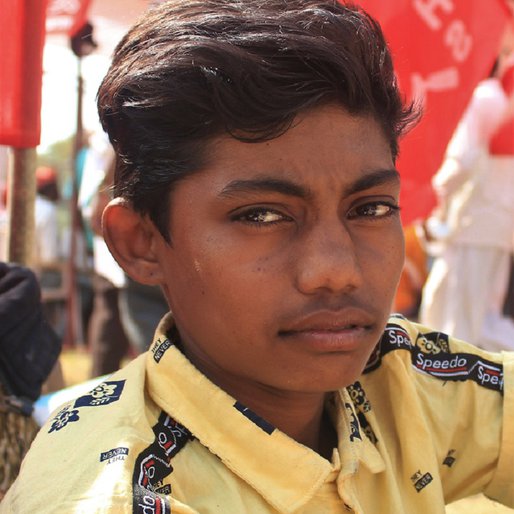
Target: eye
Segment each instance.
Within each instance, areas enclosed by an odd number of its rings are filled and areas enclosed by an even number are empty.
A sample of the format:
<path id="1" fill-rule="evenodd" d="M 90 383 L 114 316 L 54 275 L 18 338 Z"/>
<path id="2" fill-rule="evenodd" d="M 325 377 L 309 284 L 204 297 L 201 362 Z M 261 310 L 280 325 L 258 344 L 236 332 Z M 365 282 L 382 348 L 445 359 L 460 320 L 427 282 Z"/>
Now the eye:
<path id="1" fill-rule="evenodd" d="M 369 202 L 352 207 L 348 214 L 348 219 L 367 218 L 375 219 L 380 218 L 385 218 L 396 215 L 399 211 L 400 207 L 392 202 L 382 201 L 372 201 L 374 202 Z"/>
<path id="2" fill-rule="evenodd" d="M 288 222 L 292 221 L 292 218 L 274 209 L 266 207 L 254 207 L 232 214 L 231 220 L 258 226 L 269 225 L 273 225 L 282 222 Z"/>

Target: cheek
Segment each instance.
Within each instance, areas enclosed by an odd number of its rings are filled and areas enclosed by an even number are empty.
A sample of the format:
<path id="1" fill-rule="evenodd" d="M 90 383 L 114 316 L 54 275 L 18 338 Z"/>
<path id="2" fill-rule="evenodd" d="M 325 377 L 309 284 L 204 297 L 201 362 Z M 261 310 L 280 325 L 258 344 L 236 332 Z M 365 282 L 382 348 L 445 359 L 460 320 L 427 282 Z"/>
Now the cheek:
<path id="1" fill-rule="evenodd" d="M 275 267 L 271 265 L 268 259 L 260 259 L 253 261 L 246 261 L 242 259 L 233 259 L 225 258 L 215 262 L 211 260 L 201 262 L 201 269 L 196 278 L 199 286 L 203 287 L 209 296 L 218 298 L 218 301 L 226 305 L 230 304 L 232 309 L 246 309 L 250 306 L 256 305 L 257 301 L 269 303 L 278 286 L 278 277 L 275 271 Z"/>
<path id="2" fill-rule="evenodd" d="M 172 297 L 179 300 L 183 305 L 188 304 L 188 308 L 196 310 L 205 309 L 212 311 L 220 309 L 233 311 L 246 309 L 258 294 L 259 285 L 265 282 L 264 277 L 267 267 L 265 262 L 246 261 L 241 255 L 230 251 L 228 247 L 220 248 L 216 246 L 209 248 L 204 246 L 200 248 L 191 248 L 183 254 L 168 276 L 167 283 Z"/>
<path id="3" fill-rule="evenodd" d="M 387 281 L 387 285 L 395 294 L 404 263 L 404 250 L 403 239 L 400 239 L 396 244 L 392 244 L 386 248 L 382 255 L 383 263 L 382 271 L 383 270 L 388 272 L 382 273 L 384 281 Z"/>
<path id="4" fill-rule="evenodd" d="M 189 259 L 194 259 L 196 263 L 196 270 L 199 278 L 207 283 L 216 284 L 223 280 L 227 287 L 245 287 L 255 282 L 263 281 L 265 276 L 270 280 L 284 270 L 286 257 L 284 250 L 284 244 L 278 238 L 258 236 L 259 237 L 243 237 L 239 235 L 222 231 L 217 236 L 205 240 L 190 251 Z"/>
<path id="5" fill-rule="evenodd" d="M 284 275 L 275 273 L 277 267 L 274 259 L 262 258 L 254 260 L 250 259 L 245 259 L 240 254 L 233 256 L 229 252 L 219 259 L 208 258 L 198 259 L 197 270 L 192 278 L 194 282 L 193 286 L 197 292 L 191 300 L 193 304 L 191 308 L 196 310 L 198 314 L 216 323 L 221 319 L 223 324 L 227 325 L 224 320 L 230 319 L 231 332 L 239 332 L 250 327 L 257 331 L 267 323 L 279 306 L 277 302 L 284 297 L 283 281 L 280 280 Z M 230 326 L 224 326 L 222 330 L 228 330 Z"/>
<path id="6" fill-rule="evenodd" d="M 403 236 L 401 230 L 390 231 L 388 237 L 377 237 L 372 244 L 363 245 L 362 256 L 362 262 L 366 262 L 363 271 L 373 283 L 369 285 L 376 290 L 380 290 L 384 293 L 394 294 L 403 267 L 404 257 L 404 247 Z"/>

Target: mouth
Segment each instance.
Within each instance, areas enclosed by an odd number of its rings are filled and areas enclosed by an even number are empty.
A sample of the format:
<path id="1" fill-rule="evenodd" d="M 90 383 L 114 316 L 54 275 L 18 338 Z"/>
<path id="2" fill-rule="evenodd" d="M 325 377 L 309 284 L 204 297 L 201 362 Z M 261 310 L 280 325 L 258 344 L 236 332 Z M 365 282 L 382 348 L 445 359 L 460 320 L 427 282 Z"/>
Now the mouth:
<path id="1" fill-rule="evenodd" d="M 371 315 L 361 309 L 348 309 L 337 312 L 327 311 L 315 313 L 294 322 L 289 326 L 278 332 L 279 337 L 292 343 L 302 344 L 316 351 L 338 352 L 353 351 L 367 345 L 369 337 L 375 333 L 376 323 Z"/>

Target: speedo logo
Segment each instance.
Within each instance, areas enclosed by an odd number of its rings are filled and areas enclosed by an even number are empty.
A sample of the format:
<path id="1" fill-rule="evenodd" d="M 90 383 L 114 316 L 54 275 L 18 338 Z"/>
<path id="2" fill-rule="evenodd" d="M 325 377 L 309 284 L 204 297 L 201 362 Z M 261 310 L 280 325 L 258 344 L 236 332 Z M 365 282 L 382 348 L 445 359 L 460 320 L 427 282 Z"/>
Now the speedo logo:
<path id="1" fill-rule="evenodd" d="M 503 391 L 504 380 L 503 375 L 503 371 L 501 368 L 487 364 L 481 361 L 479 361 L 476 365 L 477 376 L 481 384 L 485 386 L 490 385 Z"/>
<path id="2" fill-rule="evenodd" d="M 432 376 L 447 380 L 460 381 L 471 380 L 486 388 L 502 392 L 504 386 L 503 369 L 502 365 L 486 361 L 475 355 L 471 354 L 456 354 L 442 353 L 435 355 L 427 355 L 419 351 L 413 357 L 413 366 L 418 370 Z"/>
<path id="3" fill-rule="evenodd" d="M 390 322 L 385 329 L 380 340 L 368 360 L 364 373 L 368 373 L 380 367 L 384 356 L 390 352 L 398 350 L 403 350 L 412 351 L 414 347 L 407 331 L 401 326 Z"/>
<path id="4" fill-rule="evenodd" d="M 467 361 L 463 356 L 456 355 L 451 358 L 442 359 L 425 356 L 423 353 L 418 353 L 415 362 L 415 367 L 420 370 L 427 372 L 433 375 L 446 376 L 453 376 L 466 375 L 468 374 Z"/>
<path id="5" fill-rule="evenodd" d="M 412 343 L 409 335 L 403 328 L 399 326 L 391 325 L 386 328 L 383 338 L 383 343 L 389 346 L 396 348 L 411 349 Z"/>
<path id="6" fill-rule="evenodd" d="M 418 333 L 415 345 L 405 327 L 395 323 L 389 323 L 386 328 L 378 344 L 367 363 L 364 373 L 372 372 L 381 366 L 383 360 L 389 352 L 406 351 L 410 354 L 410 360 L 413 368 L 420 372 L 445 381 L 456 381 L 460 382 L 471 380 L 483 387 L 502 393 L 504 388 L 503 368 L 501 364 L 486 360 L 482 357 L 469 353 L 451 353 L 451 345 L 447 335 L 435 332 L 423 333 Z"/>

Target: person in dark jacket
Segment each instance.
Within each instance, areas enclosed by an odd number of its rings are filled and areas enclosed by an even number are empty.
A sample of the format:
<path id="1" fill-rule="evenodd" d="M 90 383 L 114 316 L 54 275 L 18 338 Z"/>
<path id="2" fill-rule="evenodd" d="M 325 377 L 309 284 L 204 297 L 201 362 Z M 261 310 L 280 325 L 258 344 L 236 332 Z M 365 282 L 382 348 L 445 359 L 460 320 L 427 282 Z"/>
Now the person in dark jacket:
<path id="1" fill-rule="evenodd" d="M 20 265 L 0 262 L 0 500 L 17 475 L 23 458 L 37 432 L 38 428 L 31 416 L 33 403 L 40 396 L 42 387 L 57 361 L 61 348 L 61 341 L 43 316 L 40 288 L 38 281 L 33 271 Z"/>

